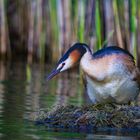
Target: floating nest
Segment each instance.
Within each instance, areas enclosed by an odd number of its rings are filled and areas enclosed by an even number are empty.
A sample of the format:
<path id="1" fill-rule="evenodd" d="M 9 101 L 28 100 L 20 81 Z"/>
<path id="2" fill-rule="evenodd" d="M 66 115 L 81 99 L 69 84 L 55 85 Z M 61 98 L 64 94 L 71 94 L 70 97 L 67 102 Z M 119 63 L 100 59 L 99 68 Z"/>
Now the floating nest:
<path id="1" fill-rule="evenodd" d="M 116 106 L 108 104 L 100 106 L 101 105 L 89 105 L 80 107 L 72 106 L 74 105 L 64 106 L 59 106 L 50 111 L 44 112 L 44 111 L 39 112 L 36 119 L 36 124 L 39 125 L 44 125 L 48 128 L 54 128 L 58 130 L 62 130 L 63 129 L 71 131 L 77 131 L 92 132 L 96 130 L 96 131 L 121 130 L 125 130 L 136 131 L 140 131 L 140 107 L 138 106 L 133 106 L 135 107 L 129 106 Z"/>

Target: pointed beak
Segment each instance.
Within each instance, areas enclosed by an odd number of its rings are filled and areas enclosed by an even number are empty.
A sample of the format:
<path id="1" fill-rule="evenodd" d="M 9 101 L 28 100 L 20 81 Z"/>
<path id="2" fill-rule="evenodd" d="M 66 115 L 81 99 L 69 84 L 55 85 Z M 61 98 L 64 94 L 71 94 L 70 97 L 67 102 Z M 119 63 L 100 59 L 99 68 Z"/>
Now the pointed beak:
<path id="1" fill-rule="evenodd" d="M 52 79 L 53 77 L 59 73 L 60 73 L 60 69 L 56 70 L 58 69 L 55 69 L 47 76 L 46 80 L 48 81 Z"/>

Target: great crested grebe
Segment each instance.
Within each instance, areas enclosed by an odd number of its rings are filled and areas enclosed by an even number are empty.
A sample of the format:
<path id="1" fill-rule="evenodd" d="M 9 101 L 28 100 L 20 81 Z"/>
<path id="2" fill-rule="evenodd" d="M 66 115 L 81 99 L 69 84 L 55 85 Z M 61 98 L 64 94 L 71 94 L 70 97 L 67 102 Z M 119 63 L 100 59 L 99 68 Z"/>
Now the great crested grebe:
<path id="1" fill-rule="evenodd" d="M 58 62 L 56 67 L 47 78 L 47 80 L 49 80 L 59 73 L 64 71 L 75 66 L 76 64 L 80 63 L 81 69 L 83 70 L 85 77 L 86 82 L 87 93 L 89 97 L 93 103 L 105 103 L 107 102 L 112 103 L 125 104 L 130 102 L 131 101 L 135 100 L 139 93 L 140 89 L 139 90 L 140 84 L 140 73 L 136 65 L 135 64 L 133 56 L 127 51 L 123 49 L 116 46 L 111 46 L 105 47 L 100 50 L 99 50 L 93 54 L 89 47 L 86 44 L 82 43 L 75 43 L 62 57 Z"/>

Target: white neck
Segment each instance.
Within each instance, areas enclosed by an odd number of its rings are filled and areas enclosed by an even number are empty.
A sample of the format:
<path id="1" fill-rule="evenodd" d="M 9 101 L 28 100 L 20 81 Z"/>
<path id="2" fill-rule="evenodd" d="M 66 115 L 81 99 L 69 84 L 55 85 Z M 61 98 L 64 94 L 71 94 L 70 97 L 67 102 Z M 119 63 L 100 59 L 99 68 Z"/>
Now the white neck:
<path id="1" fill-rule="evenodd" d="M 103 69 L 99 68 L 102 66 L 102 63 L 96 62 L 96 61 L 93 57 L 91 53 L 92 52 L 87 51 L 83 56 L 81 59 L 80 64 L 81 67 L 84 72 L 89 76 L 96 79 L 96 80 L 101 81 L 105 78 L 105 72 L 101 70 Z"/>
<path id="2" fill-rule="evenodd" d="M 90 71 L 91 65 L 90 61 L 92 60 L 92 56 L 91 52 L 87 51 L 82 57 L 80 63 L 80 65 L 83 70 L 83 71 L 88 72 Z"/>

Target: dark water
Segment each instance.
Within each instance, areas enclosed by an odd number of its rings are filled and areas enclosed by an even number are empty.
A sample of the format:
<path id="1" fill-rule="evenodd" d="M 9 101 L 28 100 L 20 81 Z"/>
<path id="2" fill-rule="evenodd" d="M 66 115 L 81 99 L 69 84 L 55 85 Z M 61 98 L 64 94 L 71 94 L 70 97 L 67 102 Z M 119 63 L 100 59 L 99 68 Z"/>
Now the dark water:
<path id="1" fill-rule="evenodd" d="M 138 139 L 138 134 L 133 133 L 131 134 L 126 134 L 124 137 L 122 133 L 104 133 L 88 134 L 82 133 L 60 132 L 49 130 L 42 126 L 38 126 L 32 121 L 36 117 L 34 112 L 41 110 L 51 109 L 60 104 L 71 104 L 79 106 L 88 102 L 87 98 L 83 91 L 84 91 L 82 87 L 81 80 L 73 71 L 68 75 L 67 73 L 63 74 L 59 79 L 58 77 L 48 83 L 44 79 L 45 75 L 49 73 L 52 66 L 37 65 L 39 64 L 30 65 L 23 63 L 8 63 L 0 62 L 0 140 L 79 140 L 83 139 L 90 140 L 92 139 L 97 140 L 111 140 L 115 139 L 120 140 L 124 140 L 126 139 L 131 140 Z"/>

